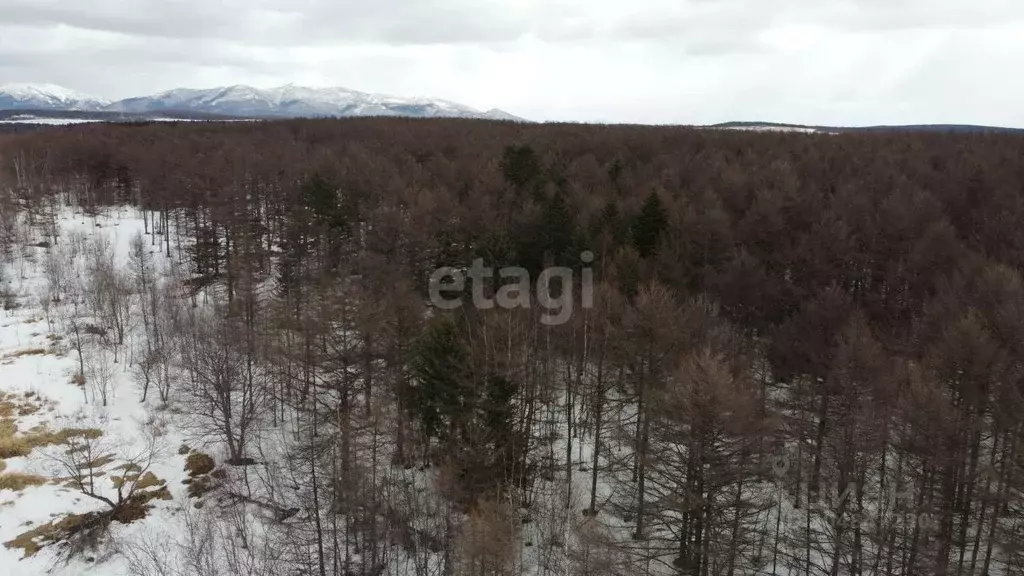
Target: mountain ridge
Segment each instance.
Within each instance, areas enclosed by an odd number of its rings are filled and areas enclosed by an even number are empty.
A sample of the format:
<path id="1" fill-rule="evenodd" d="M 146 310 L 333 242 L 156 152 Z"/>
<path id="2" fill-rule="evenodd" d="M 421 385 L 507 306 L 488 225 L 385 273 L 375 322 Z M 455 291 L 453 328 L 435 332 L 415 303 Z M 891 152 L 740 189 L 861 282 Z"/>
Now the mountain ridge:
<path id="1" fill-rule="evenodd" d="M 443 99 L 424 97 L 405 97 L 364 92 L 341 87 L 317 88 L 288 84 L 272 88 L 263 89 L 241 84 L 207 89 L 177 88 L 149 95 L 132 97 L 112 102 L 52 84 L 5 84 L 0 87 L 0 110 L 55 110 L 130 113 L 187 112 L 237 117 L 270 118 L 327 117 L 386 116 L 439 118 L 470 118 L 519 121 L 525 120 L 496 108 L 484 111 Z"/>
<path id="2" fill-rule="evenodd" d="M 883 132 L 890 131 L 945 132 L 961 133 L 970 132 L 1006 132 L 1015 133 L 1024 132 L 1024 128 L 1019 128 L 989 125 L 945 123 L 939 124 L 923 124 L 844 126 L 809 125 L 789 123 L 749 121 L 733 121 L 698 127 L 713 129 L 770 132 L 825 133 L 833 134 L 855 132 Z"/>
<path id="3" fill-rule="evenodd" d="M 57 110 L 80 111 L 99 111 L 110 105 L 111 101 L 53 84 L 7 83 L 0 85 L 0 109 L 11 110 Z"/>

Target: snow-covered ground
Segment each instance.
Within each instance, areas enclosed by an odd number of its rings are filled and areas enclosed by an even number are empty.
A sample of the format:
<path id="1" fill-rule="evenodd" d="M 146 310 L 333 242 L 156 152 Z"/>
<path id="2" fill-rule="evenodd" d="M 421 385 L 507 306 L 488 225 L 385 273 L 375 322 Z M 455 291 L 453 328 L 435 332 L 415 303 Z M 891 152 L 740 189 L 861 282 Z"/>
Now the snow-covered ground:
<path id="1" fill-rule="evenodd" d="M 158 450 L 149 471 L 166 484 L 173 500 L 153 500 L 154 508 L 146 519 L 127 525 L 114 522 L 108 553 L 120 543 L 150 537 L 164 540 L 180 526 L 181 506 L 189 504 L 185 484 L 184 455 L 177 453 L 185 438 L 167 414 L 161 412 L 152 393 L 149 403 L 140 403 L 140 391 L 124 359 L 114 366 L 107 406 L 102 406 L 96 397 L 72 381 L 79 365 L 53 310 L 43 311 L 38 297 L 48 291 L 43 269 L 47 248 L 26 245 L 4 268 L 4 288 L 15 296 L 17 307 L 0 313 L 0 393 L 41 407 L 30 415 L 13 415 L 20 436 L 42 424 L 53 431 L 65 428 L 97 428 L 103 432 L 102 442 L 116 458 L 103 467 L 105 474 L 98 479 L 97 492 L 116 499 L 116 490 L 110 477 L 118 473 L 119 457 L 147 449 L 145 430 L 156 430 Z M 5 543 L 33 528 L 67 515 L 102 510 L 107 505 L 62 482 L 50 482 L 40 486 L 30 486 L 20 491 L 0 490 L 0 543 Z M 32 557 L 24 558 L 22 548 L 0 546 L 0 570 L 9 575 L 68 574 L 90 574 L 113 575 L 129 573 L 124 556 L 114 554 L 88 562 L 88 555 L 66 564 L 59 562 L 56 547 L 45 547 Z M 87 238 L 102 234 L 111 240 L 118 261 L 125 261 L 130 239 L 144 228 L 141 218 L 129 211 L 118 211 L 93 218 L 67 212 L 58 219 L 64 241 L 76 229 Z M 23 473 L 52 478 L 63 476 L 56 461 L 48 455 L 60 446 L 34 448 L 28 456 L 5 459 L 5 473 Z M 130 349 L 130 335 L 124 349 Z"/>
<path id="2" fill-rule="evenodd" d="M 4 120 L 0 120 L 0 125 L 5 124 L 25 124 L 59 126 L 111 122 L 115 122 L 120 120 L 102 119 L 78 118 L 39 117 L 28 115 L 18 115 Z M 184 118 L 154 117 L 141 120 L 147 122 L 202 122 L 203 120 Z M 245 121 L 251 120 L 225 120 L 230 122 Z"/>
<path id="3" fill-rule="evenodd" d="M 57 126 L 64 125 L 71 125 L 102 122 L 100 120 L 79 118 L 51 118 L 28 116 L 22 117 L 14 117 L 4 120 L 0 120 L 0 124 L 26 124 L 49 125 Z"/>
<path id="4" fill-rule="evenodd" d="M 785 132 L 808 133 L 818 133 L 822 131 L 814 128 L 793 126 L 775 125 L 745 125 L 743 126 L 731 126 L 724 128 L 729 130 L 767 132 Z"/>

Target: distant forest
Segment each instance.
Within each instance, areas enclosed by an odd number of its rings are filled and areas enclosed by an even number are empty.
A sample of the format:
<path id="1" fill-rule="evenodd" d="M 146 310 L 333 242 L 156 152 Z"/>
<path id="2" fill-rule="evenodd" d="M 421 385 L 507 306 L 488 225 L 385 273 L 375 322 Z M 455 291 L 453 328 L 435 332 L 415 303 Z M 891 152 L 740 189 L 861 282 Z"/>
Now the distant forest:
<path id="1" fill-rule="evenodd" d="M 290 493 L 302 503 L 275 551 L 301 574 L 508 574 L 865 575 L 1024 574 L 1024 135 L 1008 133 L 869 132 L 833 134 L 766 133 L 665 127 L 519 124 L 462 120 L 349 119 L 220 124 L 87 125 L 0 136 L 0 240 L 5 251 L 18 249 L 14 221 L 20 212 L 42 227 L 65 205 L 89 211 L 127 204 L 145 212 L 153 246 L 177 260 L 184 299 L 218 311 L 216 325 L 162 332 L 168 350 L 219 351 L 243 365 L 226 379 L 203 380 L 196 355 L 157 359 L 186 365 L 192 391 L 207 386 L 211 404 L 229 407 L 219 429 L 236 465 L 265 457 L 254 422 L 290 422 L 298 432 L 287 451 Z M 582 252 L 594 252 L 595 303 L 556 327 L 538 322 L 544 308 L 439 311 L 428 302 L 430 276 L 438 267 L 521 266 L 535 278 L 548 265 L 582 268 Z M 408 470 L 430 479 L 429 506 L 400 478 Z"/>

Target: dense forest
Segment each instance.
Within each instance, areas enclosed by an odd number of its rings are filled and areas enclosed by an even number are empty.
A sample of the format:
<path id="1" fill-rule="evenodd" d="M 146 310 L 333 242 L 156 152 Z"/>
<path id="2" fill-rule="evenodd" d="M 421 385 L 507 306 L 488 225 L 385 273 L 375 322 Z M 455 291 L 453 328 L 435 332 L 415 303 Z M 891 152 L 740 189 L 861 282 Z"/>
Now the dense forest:
<path id="1" fill-rule="evenodd" d="M 258 533 L 271 545 L 241 544 L 229 555 L 238 574 L 382 575 L 850 575 L 1024 574 L 1024 226 L 1024 136 L 1014 134 L 893 132 L 830 134 L 766 133 L 662 127 L 524 124 L 453 120 L 355 119 L 79 126 L 0 136 L 0 242 L 5 253 L 18 250 L 20 218 L 47 234 L 60 210 L 132 206 L 146 217 L 147 236 L 93 301 L 112 342 L 129 314 L 144 322 L 145 353 L 132 355 L 143 398 L 154 395 L 224 447 L 227 463 L 245 471 L 246 482 L 210 490 L 227 500 L 258 503 L 277 512 Z M 549 265 L 573 268 L 575 281 L 549 288 L 578 293 L 570 319 L 558 325 L 540 322 L 545 306 L 439 309 L 430 304 L 431 277 L 440 267 L 467 268 L 478 258 L 491 267 L 520 266 L 536 279 Z M 48 268 L 55 302 L 76 294 L 56 255 Z M 484 279 L 463 286 L 491 295 L 504 287 L 502 280 Z M 158 275 L 147 255 L 155 251 L 175 264 Z"/>

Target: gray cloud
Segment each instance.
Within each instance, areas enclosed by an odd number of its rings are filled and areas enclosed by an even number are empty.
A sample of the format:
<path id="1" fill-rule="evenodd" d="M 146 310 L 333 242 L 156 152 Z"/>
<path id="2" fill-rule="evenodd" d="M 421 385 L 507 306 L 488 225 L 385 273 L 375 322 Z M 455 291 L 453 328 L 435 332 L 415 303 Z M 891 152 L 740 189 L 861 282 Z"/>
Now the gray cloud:
<path id="1" fill-rule="evenodd" d="M 977 122 L 1024 125 L 1024 114 L 1015 103 L 1024 94 L 1024 82 L 1011 75 L 1024 48 L 1024 6 L 1015 0 L 776 0 L 641 0 L 633 2 L 602 0 L 378 0 L 371 2 L 311 0 L 131 0 L 0 0 L 0 81 L 52 82 L 113 99 L 180 86 L 206 87 L 236 83 L 338 85 L 363 90 L 443 97 L 483 108 L 498 107 L 535 119 L 699 123 L 739 119 L 856 124 L 907 122 Z"/>

